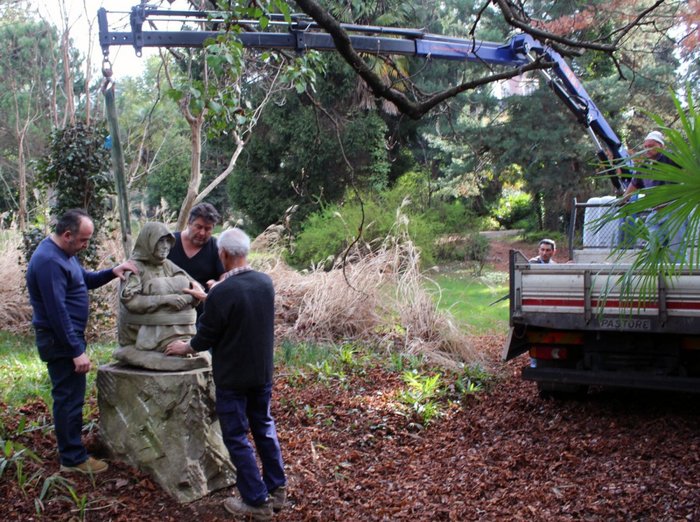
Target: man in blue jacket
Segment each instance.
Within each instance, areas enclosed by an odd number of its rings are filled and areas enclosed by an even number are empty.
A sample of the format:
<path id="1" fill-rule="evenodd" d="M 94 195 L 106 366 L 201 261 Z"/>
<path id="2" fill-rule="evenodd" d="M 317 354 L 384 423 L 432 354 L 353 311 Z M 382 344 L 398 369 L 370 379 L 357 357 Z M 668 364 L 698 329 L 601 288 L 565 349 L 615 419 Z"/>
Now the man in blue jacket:
<path id="1" fill-rule="evenodd" d="M 241 229 L 228 229 L 218 239 L 219 255 L 226 271 L 221 280 L 206 294 L 197 290 L 184 290 L 200 299 L 206 299 L 197 333 L 189 342 L 175 341 L 167 347 L 165 353 L 169 355 L 182 355 L 212 349 L 213 376 L 216 389 L 216 411 L 220 422 L 223 438 L 237 472 L 237 486 L 241 498 L 229 497 L 224 502 L 225 509 L 233 514 L 251 517 L 256 520 L 270 520 L 273 512 L 282 508 L 286 498 L 286 478 L 274 420 L 270 413 L 271 395 L 273 380 L 274 308 L 274 290 L 271 279 L 266 274 L 253 270 L 246 262 L 251 240 Z M 254 451 L 248 440 L 247 434 L 250 427 L 262 465 L 262 477 L 257 465 Z"/>
<path id="2" fill-rule="evenodd" d="M 62 472 L 101 473 L 109 467 L 105 462 L 88 456 L 81 440 L 83 408 L 86 388 L 86 374 L 91 368 L 91 361 L 87 355 L 84 333 L 89 313 L 88 290 L 99 287 L 118 277 L 124 279 L 124 271 L 137 271 L 136 267 L 129 261 L 111 269 L 94 272 L 85 271 L 75 256 L 87 247 L 94 230 L 93 222 L 84 211 L 76 209 L 67 212 L 58 220 L 54 233 L 41 242 L 31 257 L 26 274 L 26 281 L 33 312 L 32 322 L 36 335 L 36 342 L 40 357 L 46 363 L 52 386 L 54 424 Z"/>

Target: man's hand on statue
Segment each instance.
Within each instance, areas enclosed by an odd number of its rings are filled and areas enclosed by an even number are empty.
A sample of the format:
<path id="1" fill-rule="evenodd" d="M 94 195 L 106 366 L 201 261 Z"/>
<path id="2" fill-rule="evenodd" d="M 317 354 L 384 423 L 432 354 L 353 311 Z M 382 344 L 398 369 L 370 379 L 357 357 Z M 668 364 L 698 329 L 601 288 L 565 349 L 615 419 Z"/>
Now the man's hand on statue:
<path id="1" fill-rule="evenodd" d="M 182 310 L 192 304 L 189 296 L 182 294 L 184 295 L 171 295 L 169 305 L 176 311 Z M 186 288 L 183 292 L 187 290 Z"/>
<path id="2" fill-rule="evenodd" d="M 138 275 L 138 268 L 135 263 L 131 260 L 127 260 L 127 261 L 117 266 L 112 269 L 113 274 L 121 280 L 126 280 L 125 272 L 132 272 Z"/>
<path id="3" fill-rule="evenodd" d="M 179 356 L 195 353 L 190 346 L 188 342 L 180 341 L 174 341 L 167 345 L 164 352 L 167 355 L 181 355 Z"/>
<path id="4" fill-rule="evenodd" d="M 81 374 L 88 373 L 91 368 L 91 363 L 87 355 L 84 353 L 79 356 L 72 359 L 75 367 L 75 372 Z"/>
<path id="5" fill-rule="evenodd" d="M 187 288 L 183 289 L 183 292 L 192 296 L 198 301 L 203 301 L 206 299 L 207 295 L 202 288 L 198 285 L 194 288 Z"/>
<path id="6" fill-rule="evenodd" d="M 210 290 L 221 281 L 219 281 L 211 279 L 206 282 L 206 284 L 208 289 Z"/>

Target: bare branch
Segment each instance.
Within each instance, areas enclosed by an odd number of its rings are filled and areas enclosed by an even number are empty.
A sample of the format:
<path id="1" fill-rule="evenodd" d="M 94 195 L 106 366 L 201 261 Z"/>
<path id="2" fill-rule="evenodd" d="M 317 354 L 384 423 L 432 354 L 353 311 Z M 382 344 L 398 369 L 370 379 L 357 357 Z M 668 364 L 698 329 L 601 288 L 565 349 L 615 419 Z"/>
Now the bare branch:
<path id="1" fill-rule="evenodd" d="M 436 106 L 457 94 L 492 82 L 511 78 L 531 70 L 548 68 L 552 65 L 538 60 L 523 67 L 506 72 L 492 75 L 476 80 L 463 83 L 454 87 L 435 94 L 422 101 L 414 101 L 410 99 L 403 93 L 385 84 L 381 77 L 374 72 L 354 49 L 347 34 L 336 20 L 329 14 L 314 0 L 296 0 L 297 5 L 308 15 L 312 17 L 319 25 L 330 34 L 334 41 L 337 50 L 356 72 L 368 85 L 375 95 L 383 98 L 393 103 L 403 113 L 414 119 L 420 118 Z"/>
<path id="2" fill-rule="evenodd" d="M 558 35 L 535 27 L 514 13 L 508 0 L 494 0 L 494 2 L 499 8 L 508 24 L 521 30 L 537 38 L 554 42 L 579 50 L 588 49 L 611 53 L 617 50 L 617 46 L 609 44 L 602 44 L 589 41 L 576 40 Z M 657 4 L 663 2 L 663 0 L 657 0 Z"/>

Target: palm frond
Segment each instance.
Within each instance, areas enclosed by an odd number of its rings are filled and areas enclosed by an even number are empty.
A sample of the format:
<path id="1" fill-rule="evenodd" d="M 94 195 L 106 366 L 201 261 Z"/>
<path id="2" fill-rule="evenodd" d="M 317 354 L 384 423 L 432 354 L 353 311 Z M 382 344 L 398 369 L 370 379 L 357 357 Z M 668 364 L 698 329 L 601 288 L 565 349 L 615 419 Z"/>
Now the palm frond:
<path id="1" fill-rule="evenodd" d="M 671 93 L 678 117 L 676 127 L 668 127 L 658 115 L 648 115 L 665 134 L 666 144 L 662 151 L 675 165 L 657 162 L 646 162 L 636 165 L 634 172 L 620 175 L 665 182 L 665 184 L 640 190 L 637 200 L 625 204 L 621 203 L 602 217 L 598 226 L 611 222 L 622 223 L 624 240 L 613 250 L 612 259 L 620 261 L 631 245 L 641 245 L 628 270 L 618 281 L 622 295 L 629 297 L 638 296 L 638 300 L 645 301 L 657 295 L 659 285 L 672 284 L 673 280 L 685 270 L 694 270 L 700 267 L 700 250 L 698 246 L 698 232 L 700 228 L 700 213 L 697 209 L 700 204 L 700 117 L 689 87 L 685 105 L 675 94 Z M 654 217 L 644 221 L 639 216 L 651 212 Z M 675 239 L 677 244 L 668 244 Z M 608 169 L 607 173 L 612 174 L 612 169 Z"/>

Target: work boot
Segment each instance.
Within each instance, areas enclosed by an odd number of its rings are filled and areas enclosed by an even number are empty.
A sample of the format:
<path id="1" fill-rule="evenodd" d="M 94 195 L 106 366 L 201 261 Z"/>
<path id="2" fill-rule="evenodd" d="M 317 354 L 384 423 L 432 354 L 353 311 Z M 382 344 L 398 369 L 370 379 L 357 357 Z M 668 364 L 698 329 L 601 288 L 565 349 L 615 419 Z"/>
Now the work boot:
<path id="1" fill-rule="evenodd" d="M 278 512 L 282 510 L 286 505 L 287 493 L 285 485 L 277 488 L 271 492 L 269 498 L 271 504 L 274 512 Z"/>
<path id="2" fill-rule="evenodd" d="M 75 466 L 67 466 L 61 465 L 60 471 L 66 473 L 71 473 L 75 472 L 85 474 L 98 474 L 107 470 L 109 466 L 105 461 L 93 458 L 89 456 L 87 460 Z"/>
<path id="3" fill-rule="evenodd" d="M 259 506 L 252 506 L 246 503 L 240 497 L 230 497 L 225 499 L 223 504 L 225 509 L 230 513 L 246 520 L 263 521 L 268 521 L 273 519 L 273 512 L 272 505 L 269 499 Z"/>

